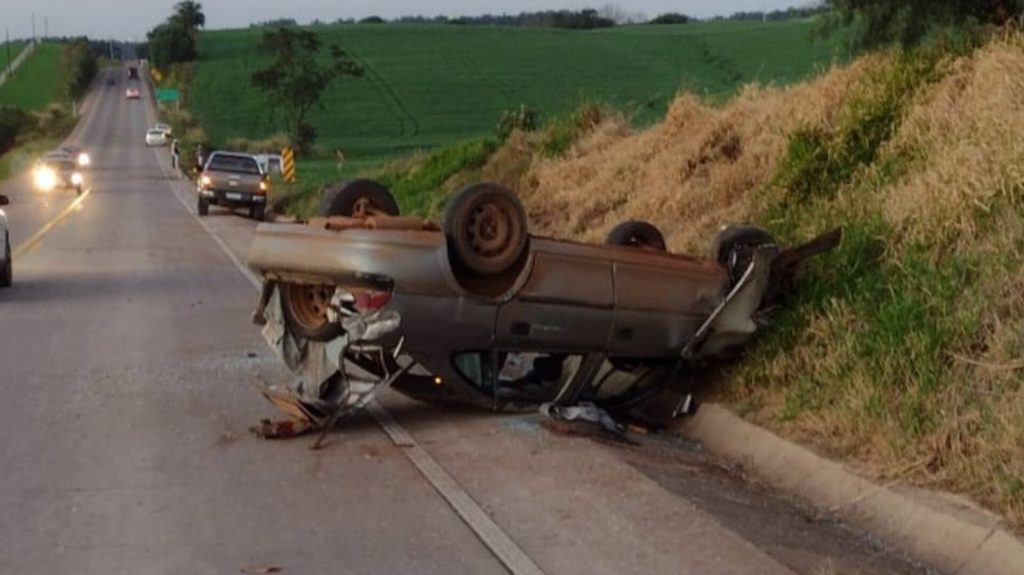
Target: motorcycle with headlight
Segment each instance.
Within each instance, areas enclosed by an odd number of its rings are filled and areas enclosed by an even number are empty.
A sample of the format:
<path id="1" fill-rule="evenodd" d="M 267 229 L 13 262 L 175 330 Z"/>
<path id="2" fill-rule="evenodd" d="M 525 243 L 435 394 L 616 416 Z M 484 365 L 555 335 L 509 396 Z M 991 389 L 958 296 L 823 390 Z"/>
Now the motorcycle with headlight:
<path id="1" fill-rule="evenodd" d="M 65 189 L 74 188 L 79 195 L 83 192 L 85 182 L 77 159 L 69 157 L 65 158 L 54 158 L 44 159 L 38 162 L 33 169 L 32 176 L 34 187 L 41 192 L 48 193 L 60 188 Z"/>

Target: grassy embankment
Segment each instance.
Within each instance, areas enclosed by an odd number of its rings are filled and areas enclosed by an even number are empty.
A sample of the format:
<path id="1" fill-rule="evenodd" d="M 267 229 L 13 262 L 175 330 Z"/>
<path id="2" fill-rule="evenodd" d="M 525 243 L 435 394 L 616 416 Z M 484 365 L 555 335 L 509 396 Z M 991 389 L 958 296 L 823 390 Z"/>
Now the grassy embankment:
<path id="1" fill-rule="evenodd" d="M 962 493 L 1005 515 L 1016 528 L 1024 528 L 1024 297 L 1024 61 L 1024 38 L 1017 34 L 996 38 L 978 48 L 965 42 L 906 53 L 877 53 L 789 89 L 748 87 L 722 106 L 712 106 L 692 95 L 679 96 L 661 123 L 640 131 L 614 115 L 597 122 L 560 158 L 545 157 L 542 136 L 516 134 L 473 175 L 502 182 L 520 192 L 536 233 L 599 242 L 613 225 L 630 218 L 650 220 L 664 231 L 673 250 L 704 254 L 719 224 L 747 221 L 765 226 L 788 244 L 838 225 L 846 229 L 842 247 L 807 267 L 796 299 L 775 318 L 774 326 L 738 367 L 726 373 L 718 393 L 746 417 L 850 462 L 869 474 Z"/>
<path id="2" fill-rule="evenodd" d="M 646 125 L 661 118 L 681 86 L 714 101 L 724 101 L 741 85 L 754 81 L 784 84 L 802 79 L 834 60 L 836 46 L 810 42 L 811 22 L 781 23 L 715 23 L 680 26 L 642 26 L 583 32 L 541 29 L 447 26 L 378 25 L 333 26 L 318 28 L 325 42 L 340 42 L 368 71 L 363 79 L 342 78 L 324 98 L 324 109 L 313 112 L 312 121 L 320 135 L 321 157 L 300 161 L 299 177 L 313 192 L 323 183 L 369 170 L 410 153 L 439 154 L 426 161 L 428 173 L 420 173 L 419 182 L 399 187 L 400 202 L 419 212 L 434 204 L 430 196 L 451 175 L 467 166 L 478 165 L 498 146 L 492 135 L 503 111 L 526 105 L 540 112 L 542 122 L 553 122 L 586 102 L 601 102 L 628 115 L 636 125 Z M 251 89 L 251 73 L 270 60 L 257 49 L 261 30 L 204 31 L 188 107 L 205 130 L 205 136 L 218 145 L 227 145 L 236 139 L 265 140 L 281 130 L 263 95 Z M 342 150 L 347 160 L 339 171 L 334 151 Z"/>

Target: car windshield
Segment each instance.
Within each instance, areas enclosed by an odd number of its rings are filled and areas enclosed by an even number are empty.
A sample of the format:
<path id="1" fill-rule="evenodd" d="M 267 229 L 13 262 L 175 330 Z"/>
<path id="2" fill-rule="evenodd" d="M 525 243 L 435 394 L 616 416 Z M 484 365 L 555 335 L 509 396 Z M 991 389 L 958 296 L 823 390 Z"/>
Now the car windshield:
<path id="1" fill-rule="evenodd" d="M 258 163 L 254 158 L 242 156 L 236 156 L 219 154 L 213 156 L 210 160 L 207 169 L 217 171 L 222 171 L 243 173 L 257 175 L 261 173 Z"/>
<path id="2" fill-rule="evenodd" d="M 74 161 L 67 159 L 50 159 L 45 162 L 46 166 L 59 171 L 72 171 L 77 167 Z"/>
<path id="3" fill-rule="evenodd" d="M 163 135 L 162 131 L 155 129 L 148 131 L 149 136 L 150 135 L 161 136 Z"/>

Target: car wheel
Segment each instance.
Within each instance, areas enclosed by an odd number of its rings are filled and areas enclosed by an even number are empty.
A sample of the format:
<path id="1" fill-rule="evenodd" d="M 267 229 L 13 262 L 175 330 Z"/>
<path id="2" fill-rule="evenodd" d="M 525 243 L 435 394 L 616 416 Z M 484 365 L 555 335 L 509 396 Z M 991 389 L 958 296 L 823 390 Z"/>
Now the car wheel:
<path id="1" fill-rule="evenodd" d="M 197 207 L 197 211 L 199 216 L 207 216 L 209 212 L 209 201 L 207 198 L 200 196 L 198 199 Z"/>
<path id="2" fill-rule="evenodd" d="M 743 225 L 723 226 L 712 243 L 711 254 L 712 258 L 727 269 L 734 278 L 738 274 L 742 274 L 750 259 L 753 249 L 762 246 L 769 246 L 777 248 L 777 243 L 771 234 L 764 230 L 755 226 Z"/>
<path id="3" fill-rule="evenodd" d="M 444 216 L 444 229 L 450 254 L 455 263 L 478 275 L 496 275 L 511 269 L 520 259 L 526 251 L 529 237 L 526 214 L 517 196 L 512 191 L 495 184 L 484 183 L 468 187 L 451 197 L 447 203 Z"/>
<path id="4" fill-rule="evenodd" d="M 307 285 L 287 283 L 280 284 L 282 308 L 286 324 L 292 333 L 308 340 L 323 342 L 332 340 L 340 336 L 345 331 L 340 324 L 330 322 L 327 314 L 335 288 L 325 285 Z"/>
<path id="5" fill-rule="evenodd" d="M 663 251 L 667 250 L 666 244 L 663 234 L 652 224 L 642 221 L 627 221 L 615 227 L 606 238 L 606 244 L 642 248 Z"/>
<path id="6" fill-rule="evenodd" d="M 9 287 L 12 285 L 13 275 L 13 264 L 11 252 L 9 234 L 5 233 L 5 257 L 3 269 L 0 272 L 0 287 Z"/>
<path id="7" fill-rule="evenodd" d="M 327 217 L 334 216 L 357 217 L 364 217 L 380 213 L 392 216 L 399 216 L 399 208 L 394 198 L 387 188 L 380 184 L 371 180 L 355 180 L 328 187 L 324 192 L 321 200 L 320 215 Z"/>
<path id="8" fill-rule="evenodd" d="M 265 217 L 265 205 L 259 204 L 255 204 L 250 206 L 249 211 L 250 218 L 259 222 L 264 221 Z"/>

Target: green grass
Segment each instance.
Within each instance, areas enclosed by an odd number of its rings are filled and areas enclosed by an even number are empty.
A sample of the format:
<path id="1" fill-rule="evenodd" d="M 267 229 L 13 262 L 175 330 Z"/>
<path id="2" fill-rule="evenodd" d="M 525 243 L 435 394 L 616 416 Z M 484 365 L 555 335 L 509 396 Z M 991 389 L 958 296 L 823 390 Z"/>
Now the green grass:
<path id="1" fill-rule="evenodd" d="M 4 85 L 0 87 L 0 105 L 14 105 L 29 110 L 41 110 L 52 103 L 65 101 L 61 84 L 60 68 L 61 48 L 58 44 L 42 43 L 37 46 L 36 50 Z"/>
<path id="2" fill-rule="evenodd" d="M 319 144 L 327 153 L 340 148 L 353 163 L 375 164 L 421 149 L 429 149 L 492 135 L 503 111 L 525 105 L 537 110 L 544 121 L 566 114 L 586 101 L 601 102 L 630 113 L 639 125 L 659 120 L 681 87 L 717 100 L 725 99 L 742 85 L 754 81 L 785 84 L 800 80 L 832 62 L 840 52 L 835 44 L 811 43 L 811 22 L 795 21 L 782 23 L 712 23 L 681 26 L 639 26 L 586 32 L 545 29 L 410 25 L 336 26 L 317 28 L 326 43 L 339 42 L 367 68 L 363 79 L 342 78 L 324 98 L 324 109 L 313 112 L 311 120 L 320 134 Z M 235 137 L 261 139 L 281 130 L 263 95 L 251 89 L 250 75 L 270 60 L 258 51 L 259 29 L 204 32 L 189 106 L 216 143 Z"/>

